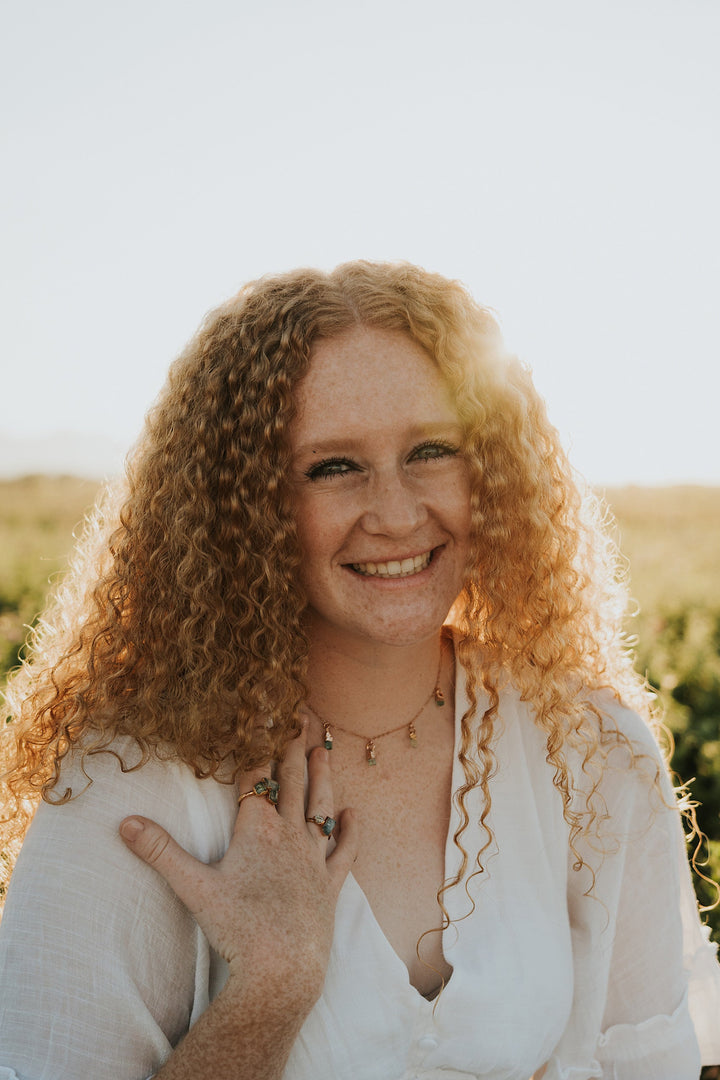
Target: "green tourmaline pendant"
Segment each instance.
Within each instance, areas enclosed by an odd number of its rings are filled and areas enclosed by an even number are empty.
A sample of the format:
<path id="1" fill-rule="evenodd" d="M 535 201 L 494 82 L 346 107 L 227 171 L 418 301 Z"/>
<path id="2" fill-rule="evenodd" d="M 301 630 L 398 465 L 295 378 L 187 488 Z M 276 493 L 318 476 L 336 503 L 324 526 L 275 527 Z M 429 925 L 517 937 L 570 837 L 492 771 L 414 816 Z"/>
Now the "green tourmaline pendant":
<path id="1" fill-rule="evenodd" d="M 411 722 L 408 729 L 409 731 L 410 744 L 411 748 L 416 749 L 418 746 L 416 729 L 415 728 L 414 723 Z"/>
<path id="2" fill-rule="evenodd" d="M 434 695 L 436 706 L 441 707 L 445 705 L 445 700 L 443 692 L 439 685 L 434 689 Z"/>
<path id="3" fill-rule="evenodd" d="M 333 749 L 333 737 L 329 725 L 326 723 L 324 723 L 324 732 L 323 736 L 324 742 L 323 744 L 325 749 L 329 751 Z"/>
<path id="4" fill-rule="evenodd" d="M 366 760 L 368 765 L 376 766 L 376 758 L 375 745 L 372 739 L 367 742 L 366 747 Z"/>

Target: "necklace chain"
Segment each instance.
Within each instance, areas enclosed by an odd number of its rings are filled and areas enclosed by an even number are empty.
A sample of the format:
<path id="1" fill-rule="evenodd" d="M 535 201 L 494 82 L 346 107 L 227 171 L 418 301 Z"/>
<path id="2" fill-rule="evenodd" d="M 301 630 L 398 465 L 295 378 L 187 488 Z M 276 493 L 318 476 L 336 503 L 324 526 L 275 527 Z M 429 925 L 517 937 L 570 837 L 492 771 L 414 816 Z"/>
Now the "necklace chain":
<path id="1" fill-rule="evenodd" d="M 411 748 L 415 749 L 418 745 L 415 722 L 433 697 L 438 708 L 446 704 L 440 684 L 443 654 L 443 644 L 441 638 L 439 662 L 434 687 L 410 720 L 373 736 L 368 737 L 356 732 L 352 731 L 333 721 L 332 725 L 326 720 L 306 701 L 305 706 L 320 722 L 323 726 L 324 731 L 323 738 L 326 750 L 332 750 L 334 741 L 332 732 L 332 728 L 343 733 L 363 740 L 366 744 L 366 761 L 368 765 L 376 765 L 376 742 L 407 727 L 409 736 Z"/>

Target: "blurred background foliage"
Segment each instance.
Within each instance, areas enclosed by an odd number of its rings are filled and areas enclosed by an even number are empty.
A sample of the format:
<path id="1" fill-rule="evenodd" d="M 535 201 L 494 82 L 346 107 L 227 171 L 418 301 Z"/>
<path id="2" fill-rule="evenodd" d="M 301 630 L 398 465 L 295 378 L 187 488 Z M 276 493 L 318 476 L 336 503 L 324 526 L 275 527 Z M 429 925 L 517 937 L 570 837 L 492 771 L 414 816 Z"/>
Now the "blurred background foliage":
<path id="1" fill-rule="evenodd" d="M 708 861 L 703 871 L 720 883 L 720 487 L 634 488 L 630 487 L 603 492 L 615 516 L 618 542 L 629 564 L 631 589 L 638 611 L 628 621 L 628 632 L 636 638 L 637 668 L 657 690 L 666 724 L 676 742 L 671 765 L 677 777 L 688 784 L 693 800 L 698 801 L 697 822 L 708 840 L 701 856 Z M 702 905 L 715 904 L 718 891 L 695 874 L 696 891 Z M 714 940 L 720 943 L 720 906 L 706 915 Z"/>
<path id="2" fill-rule="evenodd" d="M 698 821 L 709 842 L 704 850 L 709 875 L 720 881 L 720 488 L 682 487 L 658 489 L 629 487 L 602 491 L 615 517 L 617 539 L 629 565 L 632 594 L 636 610 L 628 620 L 628 633 L 637 639 L 637 668 L 657 690 L 675 745 L 672 766 L 678 777 L 688 784 L 693 798 L 699 802 Z M 97 482 L 69 477 L 34 476 L 0 483 L 0 679 L 23 658 L 26 634 L 40 611 L 51 584 L 64 569 L 73 540 L 97 494 Z M 715 890 L 696 875 L 697 894 L 703 906 L 715 902 Z M 720 942 L 720 907 L 706 915 L 716 941 Z"/>
<path id="3" fill-rule="evenodd" d="M 44 605 L 45 598 L 54 582 L 67 566 L 68 556 L 87 512 L 93 504 L 99 489 L 98 481 L 38 475 L 0 482 L 0 686 L 6 672 L 16 665 L 24 654 L 24 644 L 28 631 Z"/>

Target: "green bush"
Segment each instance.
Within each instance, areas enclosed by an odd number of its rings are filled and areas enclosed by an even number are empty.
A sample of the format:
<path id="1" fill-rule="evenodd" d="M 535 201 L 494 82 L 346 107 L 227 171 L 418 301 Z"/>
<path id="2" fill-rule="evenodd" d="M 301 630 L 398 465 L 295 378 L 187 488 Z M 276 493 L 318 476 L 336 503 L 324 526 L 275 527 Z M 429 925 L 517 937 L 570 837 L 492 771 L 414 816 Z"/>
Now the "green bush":
<path id="1" fill-rule="evenodd" d="M 639 631 L 638 659 L 640 667 L 657 691 L 663 707 L 664 719 L 676 742 L 671 765 L 677 776 L 687 784 L 693 800 L 698 802 L 697 823 L 709 840 L 706 851 L 707 865 L 702 871 L 720 882 L 720 608 L 706 608 L 693 605 L 662 610 L 643 619 Z M 695 880 L 698 897 L 703 905 L 715 904 L 717 891 L 697 874 Z M 708 916 L 715 940 L 720 942 L 720 908 L 715 908 Z"/>

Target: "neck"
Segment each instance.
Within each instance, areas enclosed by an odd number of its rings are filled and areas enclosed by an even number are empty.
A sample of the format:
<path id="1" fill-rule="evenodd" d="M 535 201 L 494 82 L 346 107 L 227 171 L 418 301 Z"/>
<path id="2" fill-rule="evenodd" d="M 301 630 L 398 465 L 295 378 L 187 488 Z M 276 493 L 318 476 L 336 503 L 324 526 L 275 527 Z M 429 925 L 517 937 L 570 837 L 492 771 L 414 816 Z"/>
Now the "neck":
<path id="1" fill-rule="evenodd" d="M 343 641 L 326 641 L 311 635 L 308 675 L 309 703 L 324 720 L 338 724 L 355 733 L 368 737 L 378 733 L 382 728 L 409 721 L 414 711 L 434 689 L 440 659 L 441 635 L 435 636 L 410 646 L 390 646 L 371 641 L 351 648 Z M 443 651 L 440 681 L 447 693 L 452 676 L 452 653 L 445 644 Z"/>

